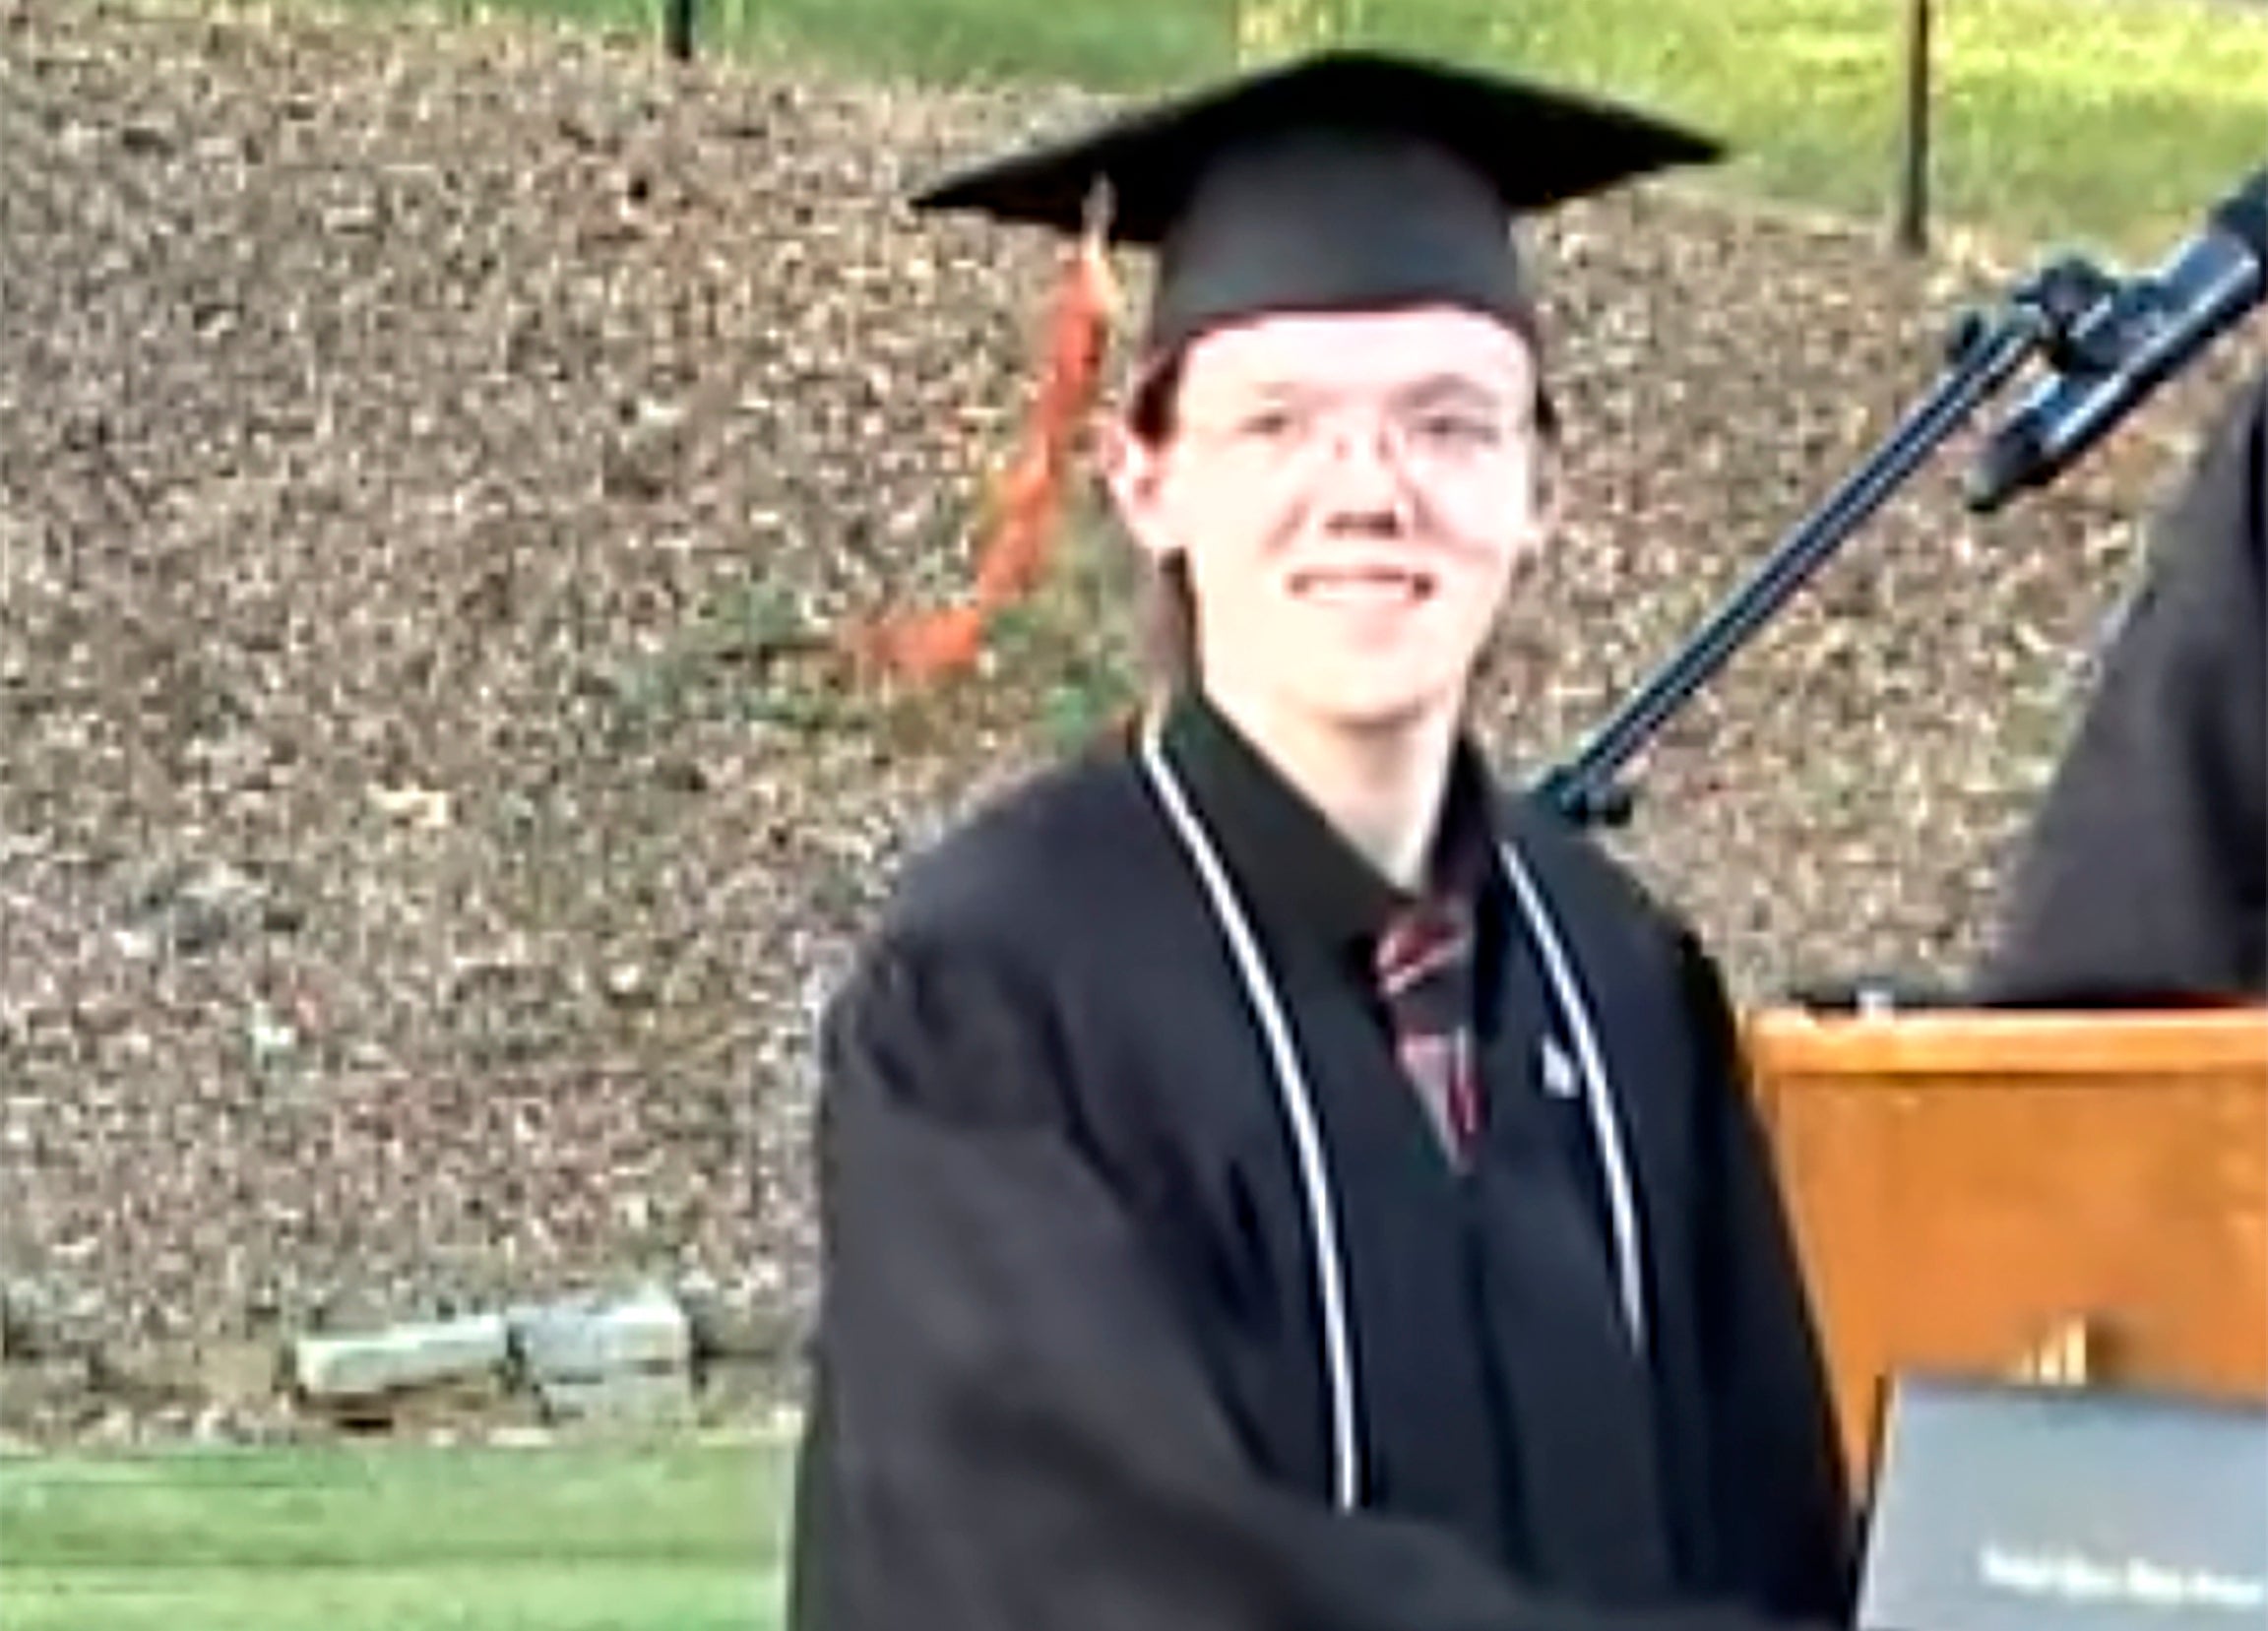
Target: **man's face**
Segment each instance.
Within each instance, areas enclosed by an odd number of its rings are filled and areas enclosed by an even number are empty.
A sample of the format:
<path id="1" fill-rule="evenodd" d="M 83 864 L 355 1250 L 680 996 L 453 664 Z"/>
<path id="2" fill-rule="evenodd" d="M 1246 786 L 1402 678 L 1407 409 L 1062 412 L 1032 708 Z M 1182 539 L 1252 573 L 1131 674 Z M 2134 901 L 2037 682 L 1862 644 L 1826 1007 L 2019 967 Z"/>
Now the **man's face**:
<path id="1" fill-rule="evenodd" d="M 1271 316 L 1200 337 L 1186 351 L 1167 434 L 1153 444 L 1125 435 L 1111 449 L 1112 484 L 1128 527 L 1149 553 L 1184 556 L 1198 613 L 1198 661 L 1208 684 L 1344 727 L 1380 728 L 1455 707 L 1515 570 L 1541 542 L 1537 388 L 1529 346 L 1509 328 L 1476 313 L 1430 308 L 1401 313 Z"/>

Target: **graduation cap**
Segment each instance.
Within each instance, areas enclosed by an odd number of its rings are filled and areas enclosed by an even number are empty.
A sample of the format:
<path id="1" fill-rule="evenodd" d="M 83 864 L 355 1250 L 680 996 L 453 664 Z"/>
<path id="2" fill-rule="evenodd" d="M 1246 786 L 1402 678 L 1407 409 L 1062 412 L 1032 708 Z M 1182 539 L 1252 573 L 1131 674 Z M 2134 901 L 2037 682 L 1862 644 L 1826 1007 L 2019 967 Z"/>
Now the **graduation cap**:
<path id="1" fill-rule="evenodd" d="M 1066 234 L 1077 244 L 1058 302 L 1024 450 L 1004 486 L 999 525 L 983 555 L 975 601 L 923 622 L 882 631 L 863 648 L 886 666 L 937 672 L 973 661 L 988 610 L 1026 591 L 1043 567 L 1046 515 L 1060 486 L 1068 443 L 1096 380 L 1109 298 L 1103 246 L 1118 242 L 1155 252 L 1158 268 L 1140 348 L 1152 363 L 1213 328 L 1271 313 L 1380 311 L 1438 304 L 1489 313 L 1533 334 L 1532 301 L 1512 231 L 1517 219 L 1668 167 L 1720 157 L 1716 141 L 1629 106 L 1513 79 L 1372 50 L 1330 50 L 1127 113 L 1081 134 L 982 162 L 950 175 L 914 197 L 917 210 L 966 212 Z"/>
<path id="2" fill-rule="evenodd" d="M 1370 50 L 1330 50 L 1134 112 L 1075 137 L 982 163 L 945 178 L 913 200 L 920 210 L 962 210 L 1074 235 L 1090 227 L 1098 192 L 1107 193 L 1107 237 L 1157 252 L 1157 275 L 1144 350 L 1161 353 L 1215 326 L 1269 312 L 1383 310 L 1434 302 L 1466 307 L 1526 323 L 1530 304 L 1511 231 L 1516 219 L 1669 167 L 1720 157 L 1715 140 L 1625 105 L 1509 78 Z"/>

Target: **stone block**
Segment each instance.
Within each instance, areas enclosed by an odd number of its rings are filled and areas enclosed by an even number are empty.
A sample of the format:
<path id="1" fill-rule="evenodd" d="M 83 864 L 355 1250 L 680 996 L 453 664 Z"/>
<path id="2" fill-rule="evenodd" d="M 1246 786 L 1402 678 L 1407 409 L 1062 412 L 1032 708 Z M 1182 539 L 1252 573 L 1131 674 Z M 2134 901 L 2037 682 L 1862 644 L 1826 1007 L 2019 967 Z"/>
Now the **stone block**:
<path id="1" fill-rule="evenodd" d="M 427 1386 L 501 1368 L 509 1354 L 509 1332 L 502 1316 L 484 1315 L 434 1323 L 399 1326 L 374 1334 L 300 1338 L 293 1348 L 292 1372 L 300 1391 L 318 1401 L 365 1397 Z"/>

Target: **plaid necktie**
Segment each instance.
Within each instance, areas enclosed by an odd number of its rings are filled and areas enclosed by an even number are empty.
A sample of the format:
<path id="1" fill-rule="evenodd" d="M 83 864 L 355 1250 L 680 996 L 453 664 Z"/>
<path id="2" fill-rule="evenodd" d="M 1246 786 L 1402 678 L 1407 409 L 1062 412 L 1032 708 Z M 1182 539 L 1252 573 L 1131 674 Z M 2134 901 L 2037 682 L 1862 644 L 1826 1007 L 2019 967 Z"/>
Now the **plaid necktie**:
<path id="1" fill-rule="evenodd" d="M 1376 947 L 1374 972 L 1394 1028 L 1398 1055 L 1448 1153 L 1462 1164 L 1480 1127 L 1481 1111 L 1473 1031 L 1472 913 L 1461 900 L 1424 901 L 1403 910 L 1389 922 Z"/>

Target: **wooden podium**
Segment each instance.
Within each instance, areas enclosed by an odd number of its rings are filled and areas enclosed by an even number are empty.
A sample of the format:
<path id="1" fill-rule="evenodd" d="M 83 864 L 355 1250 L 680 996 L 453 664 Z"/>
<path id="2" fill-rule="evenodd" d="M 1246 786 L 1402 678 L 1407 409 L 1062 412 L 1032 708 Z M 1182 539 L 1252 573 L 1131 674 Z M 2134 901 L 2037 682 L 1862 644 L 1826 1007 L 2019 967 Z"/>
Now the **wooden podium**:
<path id="1" fill-rule="evenodd" d="M 2131 1014 L 1929 1011 L 1907 1015 L 1826 1017 L 1771 1008 L 1748 1017 L 1747 1047 L 1824 1343 L 1855 1479 L 1869 1475 L 1879 1388 L 1893 1370 L 2126 1384 L 2268 1400 L 2268 1009 Z"/>

